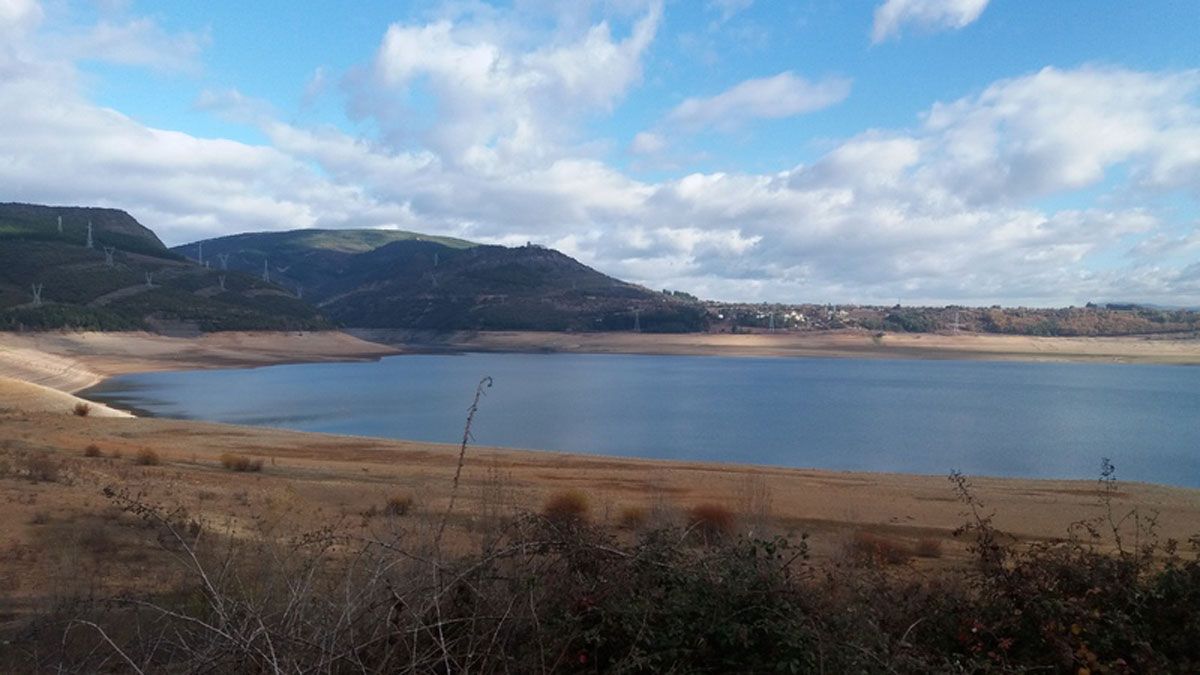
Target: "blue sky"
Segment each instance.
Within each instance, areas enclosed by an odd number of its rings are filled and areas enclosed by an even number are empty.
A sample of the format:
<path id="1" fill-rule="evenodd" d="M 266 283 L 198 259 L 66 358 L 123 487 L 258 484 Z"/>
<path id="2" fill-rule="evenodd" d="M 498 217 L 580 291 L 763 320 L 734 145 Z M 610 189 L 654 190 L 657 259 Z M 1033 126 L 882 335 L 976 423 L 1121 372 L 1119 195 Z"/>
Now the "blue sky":
<path id="1" fill-rule="evenodd" d="M 595 1 L 290 3 L 0 0 L 0 129 L 0 200 L 104 205 L 127 209 L 171 244 L 240 231 L 305 227 L 400 227 L 503 243 L 544 242 L 618 277 L 724 299 L 785 301 L 1070 304 L 1109 299 L 1200 305 L 1200 10 L 1193 1 L 835 0 Z"/>

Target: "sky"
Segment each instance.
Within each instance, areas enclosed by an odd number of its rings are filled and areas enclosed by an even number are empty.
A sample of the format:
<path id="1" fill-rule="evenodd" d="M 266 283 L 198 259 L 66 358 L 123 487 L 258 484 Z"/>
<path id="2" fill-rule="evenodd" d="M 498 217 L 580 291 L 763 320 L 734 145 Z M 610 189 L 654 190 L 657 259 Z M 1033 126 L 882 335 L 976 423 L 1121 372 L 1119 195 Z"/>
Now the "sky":
<path id="1" fill-rule="evenodd" d="M 305 228 L 387 227 L 510 245 L 532 242 L 556 248 L 609 274 L 647 285 L 732 301 L 1066 306 L 1101 300 L 1200 306 L 1200 7 L 1195 0 L 574 0 L 394 2 L 0 0 L 0 200 L 126 209 L 171 245 L 237 232 Z"/>

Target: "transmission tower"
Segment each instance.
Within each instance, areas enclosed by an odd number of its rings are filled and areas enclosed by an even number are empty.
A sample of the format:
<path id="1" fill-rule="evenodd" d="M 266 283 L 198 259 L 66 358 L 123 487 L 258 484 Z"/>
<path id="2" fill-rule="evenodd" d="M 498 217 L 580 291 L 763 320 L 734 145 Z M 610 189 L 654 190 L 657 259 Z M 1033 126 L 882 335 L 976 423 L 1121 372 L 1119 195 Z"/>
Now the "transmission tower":
<path id="1" fill-rule="evenodd" d="M 640 319 L 640 309 L 633 309 L 634 319 L 634 326 L 633 328 L 634 332 L 641 332 Z"/>
<path id="2" fill-rule="evenodd" d="M 103 248 L 105 255 L 105 261 L 107 266 L 111 268 L 115 266 L 114 259 L 114 255 L 116 248 L 112 246 L 104 246 Z"/>
<path id="3" fill-rule="evenodd" d="M 228 264 L 229 254 L 225 253 L 218 253 L 217 256 L 220 262 L 222 270 L 228 270 Z"/>
<path id="4" fill-rule="evenodd" d="M 93 228 L 92 223 L 89 219 L 87 226 L 87 231 L 86 248 L 90 249 L 94 248 L 93 233 Z"/>
<path id="5" fill-rule="evenodd" d="M 198 252 L 198 256 L 197 260 L 199 265 L 204 265 L 203 252 L 203 245 L 201 241 L 197 243 Z"/>
<path id="6" fill-rule="evenodd" d="M 31 286 L 33 297 L 33 305 L 39 308 L 42 304 L 42 292 L 44 284 L 31 284 Z"/>
<path id="7" fill-rule="evenodd" d="M 953 334 L 957 335 L 962 327 L 960 320 L 960 311 L 956 310 L 954 316 L 954 321 L 950 325 Z"/>
<path id="8" fill-rule="evenodd" d="M 59 235 L 63 234 L 63 226 L 62 217 L 60 214 L 57 218 L 57 228 Z"/>
<path id="9" fill-rule="evenodd" d="M 153 278 L 154 274 L 151 272 L 145 272 L 145 280 L 147 288 L 153 288 Z"/>
<path id="10" fill-rule="evenodd" d="M 264 262 L 262 278 L 264 282 L 270 282 L 269 261 L 264 259 Z"/>
<path id="11" fill-rule="evenodd" d="M 218 277 L 219 287 L 221 291 L 226 291 L 226 276 L 220 275 Z"/>

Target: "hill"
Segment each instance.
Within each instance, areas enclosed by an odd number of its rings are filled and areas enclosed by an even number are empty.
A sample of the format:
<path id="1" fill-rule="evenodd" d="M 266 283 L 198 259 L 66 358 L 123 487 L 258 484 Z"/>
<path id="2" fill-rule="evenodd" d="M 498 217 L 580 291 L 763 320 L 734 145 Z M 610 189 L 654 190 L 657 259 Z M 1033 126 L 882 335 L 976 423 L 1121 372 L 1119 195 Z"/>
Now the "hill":
<path id="1" fill-rule="evenodd" d="M 434 330 L 627 330 L 637 327 L 648 332 L 684 332 L 704 329 L 707 312 L 698 303 L 654 291 L 609 277 L 559 252 L 538 246 L 510 247 L 480 245 L 457 239 L 394 231 L 362 230 L 302 230 L 290 232 L 243 234 L 191 243 L 172 250 L 234 270 L 264 275 L 316 304 L 326 316 L 342 325 L 367 328 L 404 328 Z"/>
<path id="2" fill-rule="evenodd" d="M 126 252 L 135 253 L 174 260 L 182 260 L 180 256 L 169 251 L 154 233 L 124 211 L 104 208 L 47 206 L 16 203 L 0 203 L 0 241 L 6 245 L 13 241 L 42 241 L 86 247 L 88 236 L 88 225 L 92 226 L 93 239 Z"/>
<path id="3" fill-rule="evenodd" d="M 246 274 L 213 270 L 195 264 L 167 249 L 154 233 L 121 210 L 0 203 L 0 330 L 68 328 L 103 330 L 287 330 L 320 328 L 329 326 L 313 307 L 293 297 L 289 291 Z M 88 246 L 88 223 L 91 227 L 92 247 Z"/>

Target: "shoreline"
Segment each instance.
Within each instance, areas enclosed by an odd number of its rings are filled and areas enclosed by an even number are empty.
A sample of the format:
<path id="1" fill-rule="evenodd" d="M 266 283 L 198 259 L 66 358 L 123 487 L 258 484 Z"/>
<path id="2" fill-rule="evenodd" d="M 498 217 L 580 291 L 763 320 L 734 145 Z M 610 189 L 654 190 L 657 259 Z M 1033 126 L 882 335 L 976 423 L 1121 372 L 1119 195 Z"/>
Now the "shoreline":
<path id="1" fill-rule="evenodd" d="M 1200 365 L 1200 339 L 1188 336 L 1149 336 L 1106 338 L 1049 338 L 984 334 L 875 334 L 851 330 L 802 333 L 702 333 L 680 334 L 534 332 L 530 331 L 448 332 L 349 329 L 342 331 L 279 332 L 226 332 L 177 337 L 141 332 L 0 332 L 0 406 L 49 411 L 80 403 L 94 404 L 100 414 L 128 414 L 76 396 L 113 376 L 156 371 L 259 367 L 284 364 L 376 360 L 386 356 L 429 353 L 562 353 L 746 357 L 996 361 L 1168 365 Z"/>
<path id="2" fill-rule="evenodd" d="M 443 333 L 373 329 L 348 329 L 348 333 L 367 341 L 395 346 L 409 353 L 489 352 L 494 353 L 578 353 L 750 357 L 893 359 L 924 360 L 964 360 L 1182 365 L 1200 365 L 1200 339 L 1189 336 L 1085 337 L 1042 337 L 984 334 L 886 334 L 881 337 L 868 332 L 847 330 L 800 333 L 715 333 L 655 334 L 620 332 L 604 333 L 571 333 L 516 331 L 460 331 Z"/>
<path id="3" fill-rule="evenodd" d="M 214 518 L 239 500 L 238 493 L 255 495 L 255 503 L 293 505 L 309 518 L 336 519 L 381 504 L 398 492 L 411 494 L 424 512 L 440 514 L 448 502 L 459 449 L 458 445 L 303 432 L 164 418 L 83 418 L 51 413 L 0 413 L 9 437 L 32 440 L 67 461 L 80 462 L 83 447 L 95 443 L 107 457 L 125 458 L 87 465 L 106 474 L 96 485 L 134 478 L 164 499 L 180 499 Z M 568 489 L 587 493 L 598 517 L 612 517 L 624 507 L 683 511 L 698 504 L 717 502 L 743 515 L 761 507 L 781 529 L 823 533 L 832 553 L 847 532 L 865 530 L 906 540 L 932 534 L 959 548 L 950 533 L 963 522 L 963 509 L 946 475 L 865 472 L 579 454 L 469 445 L 460 502 L 465 514 L 475 513 L 501 489 L 506 505 L 536 512 L 549 495 Z M 997 514 L 997 525 L 1020 539 L 1049 541 L 1066 537 L 1070 523 L 1102 515 L 1103 486 L 1096 480 L 969 476 L 978 497 Z M 1200 518 L 1200 489 L 1122 480 L 1110 495 L 1115 507 L 1148 509 L 1160 513 L 1160 535 L 1183 540 L 1195 534 Z M 224 472 L 219 463 L 226 452 L 264 460 L 261 474 Z M 147 449 L 162 459 L 158 470 L 124 469 L 121 464 Z M 25 520 L 0 519 L 0 534 L 6 528 L 24 524 Z M 747 500 L 765 492 L 768 504 L 754 507 Z M 84 490 L 71 499 L 90 499 Z M 199 495 L 219 493 L 217 500 Z M 17 447 L 33 447 L 18 439 Z"/>
<path id="4" fill-rule="evenodd" d="M 136 480 L 164 500 L 181 500 L 206 518 L 225 518 L 232 508 L 241 522 L 252 522 L 258 509 L 293 503 L 299 514 L 318 525 L 372 510 L 397 493 L 412 495 L 423 512 L 441 513 L 450 498 L 458 445 L 302 432 L 167 418 L 108 416 L 98 408 L 85 418 L 71 414 L 70 402 L 83 399 L 11 377 L 18 367 L 65 387 L 126 372 L 193 368 L 252 367 L 288 362 L 374 359 L 413 351 L 369 343 L 350 335 L 336 334 L 233 334 L 192 340 L 140 334 L 43 336 L 20 343 L 0 334 L 0 451 L 15 458 L 46 452 L 89 478 L 85 485 L 55 487 L 50 515 L 63 520 L 86 514 L 97 487 Z M 548 496 L 562 490 L 581 490 L 591 499 L 598 518 L 613 518 L 625 507 L 679 513 L 700 504 L 718 502 L 749 519 L 762 510 L 781 531 L 804 531 L 822 535 L 818 555 L 836 555 L 844 538 L 863 531 L 910 542 L 929 535 L 946 542 L 951 560 L 963 553 L 962 543 L 950 535 L 962 521 L 962 509 L 945 475 L 848 471 L 596 455 L 471 445 L 463 477 L 463 517 L 486 512 L 500 498 L 506 507 L 537 511 Z M 1023 540 L 1056 540 L 1066 536 L 1070 523 L 1097 516 L 1103 489 L 1096 480 L 971 476 L 981 500 L 998 513 L 997 524 Z M 1200 489 L 1123 480 L 1111 497 L 1115 506 L 1160 511 L 1163 535 L 1186 540 L 1200 522 Z M 31 501 L 0 521 L 0 533 L 21 540 L 33 536 L 38 507 Z M 221 468 L 226 452 L 262 460 L 262 473 L 233 473 Z M 0 483 L 0 495 L 15 500 L 35 488 L 13 481 Z M 150 451 L 162 458 L 162 468 L 139 468 L 129 458 Z M 85 460 L 83 449 L 95 444 L 106 460 Z M 767 505 L 751 503 L 766 494 Z"/>
<path id="5" fill-rule="evenodd" d="M 371 360 L 394 355 L 432 353 L 568 353 L 751 357 L 928 360 L 961 360 L 1178 365 L 1200 365 L 1200 339 L 1188 336 L 1099 337 L 1091 338 L 1018 336 L 985 334 L 887 334 L 880 336 L 860 331 L 828 331 L 804 333 L 693 333 L 683 334 L 534 332 L 530 331 L 444 332 L 348 329 L 343 331 L 206 333 L 193 337 L 174 337 L 143 332 L 72 332 L 0 333 L 0 375 L 73 394 L 91 387 L 112 376 L 151 371 L 254 367 L 300 363 Z"/>

